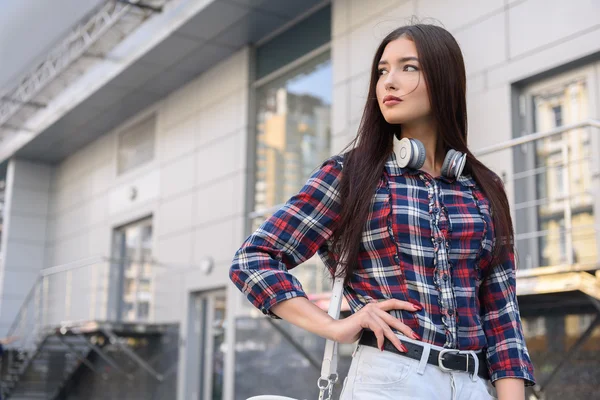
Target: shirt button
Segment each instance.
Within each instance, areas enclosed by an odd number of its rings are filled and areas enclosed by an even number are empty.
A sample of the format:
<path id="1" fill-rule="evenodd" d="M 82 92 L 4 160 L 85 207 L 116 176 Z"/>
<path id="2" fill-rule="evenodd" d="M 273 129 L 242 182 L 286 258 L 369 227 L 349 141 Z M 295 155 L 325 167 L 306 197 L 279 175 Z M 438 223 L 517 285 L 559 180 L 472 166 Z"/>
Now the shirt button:
<path id="1" fill-rule="evenodd" d="M 439 236 L 436 240 L 437 243 L 442 243 L 443 239 L 440 237 Z"/>
<path id="2" fill-rule="evenodd" d="M 448 281 L 449 277 L 448 274 L 443 274 L 443 279 L 444 281 Z"/>
<path id="3" fill-rule="evenodd" d="M 453 309 L 449 309 L 448 311 L 448 315 L 451 316 L 455 315 L 454 314 L 454 310 Z"/>
<path id="4" fill-rule="evenodd" d="M 394 261 L 397 263 L 399 263 L 399 258 L 396 254 L 394 257 Z"/>
<path id="5" fill-rule="evenodd" d="M 441 210 L 437 207 L 436 207 L 433 209 L 434 213 L 437 213 Z"/>

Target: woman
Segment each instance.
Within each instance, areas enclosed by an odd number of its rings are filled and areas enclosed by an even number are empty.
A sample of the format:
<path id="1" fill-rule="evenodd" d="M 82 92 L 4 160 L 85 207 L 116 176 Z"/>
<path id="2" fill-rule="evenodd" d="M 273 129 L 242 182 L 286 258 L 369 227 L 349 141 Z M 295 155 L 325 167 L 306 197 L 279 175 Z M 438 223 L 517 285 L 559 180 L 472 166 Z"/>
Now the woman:
<path id="1" fill-rule="evenodd" d="M 467 125 L 465 69 L 460 47 L 450 33 L 437 26 L 416 24 L 395 29 L 382 41 L 373 59 L 369 92 L 359 131 L 348 152 L 327 160 L 304 187 L 247 239 L 236 255 L 229 275 L 254 305 L 273 318 L 282 318 L 313 333 L 347 344 L 359 340 L 341 399 L 488 399 L 497 394 L 500 400 L 524 399 L 524 385 L 534 385 L 533 369 L 524 340 L 516 297 L 512 223 L 507 199 L 501 180 L 473 156 L 467 147 Z M 345 276 L 344 294 L 354 313 L 346 319 L 334 320 L 308 300 L 300 284 L 288 271 L 311 257 L 317 251 L 332 274 Z M 415 141 L 404 147 L 408 138 L 420 140 L 422 162 L 403 167 Z M 339 266 L 340 254 L 345 254 L 347 263 Z M 467 156 L 462 172 L 461 153 Z"/>

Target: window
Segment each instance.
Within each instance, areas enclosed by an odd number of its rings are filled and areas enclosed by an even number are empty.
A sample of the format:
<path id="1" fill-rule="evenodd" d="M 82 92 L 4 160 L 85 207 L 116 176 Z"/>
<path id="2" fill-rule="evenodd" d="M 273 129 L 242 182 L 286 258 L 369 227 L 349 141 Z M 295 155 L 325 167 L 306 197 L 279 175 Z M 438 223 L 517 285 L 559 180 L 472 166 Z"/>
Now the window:
<path id="1" fill-rule="evenodd" d="M 118 321 L 147 321 L 151 319 L 151 309 L 153 305 L 152 256 L 152 220 L 148 218 L 116 229 L 114 234 L 113 251 L 115 262 L 117 288 L 114 293 L 117 297 L 116 306 L 116 315 Z"/>
<path id="2" fill-rule="evenodd" d="M 552 107 L 552 111 L 554 115 L 554 126 L 557 127 L 561 126 L 563 125 L 562 114 L 562 106 L 560 105 Z"/>
<path id="3" fill-rule="evenodd" d="M 286 75 L 266 84 L 258 89 L 257 142 L 256 158 L 257 168 L 255 187 L 255 209 L 259 210 L 276 206 L 283 203 L 300 189 L 315 168 L 330 155 L 331 64 L 329 51 L 319 56 Z"/>
<path id="4" fill-rule="evenodd" d="M 255 230 L 271 213 L 299 191 L 309 177 L 331 154 L 330 142 L 331 132 L 331 101 L 333 85 L 330 49 L 331 7 L 327 5 L 256 48 L 256 80 L 253 84 L 255 104 L 253 104 L 255 134 L 254 143 L 254 181 L 251 185 L 253 192 L 249 231 Z M 299 347 L 319 358 L 323 354 L 324 340 L 286 323 L 272 324 L 245 300 L 236 316 L 235 334 L 236 368 L 234 393 L 238 399 L 269 392 L 283 392 L 296 398 L 318 397 L 313 388 L 307 390 L 305 382 L 312 381 L 315 371 Z M 291 271 L 310 295 L 331 291 L 329 275 L 319 257 L 315 256 Z M 294 376 L 293 385 L 269 377 Z M 346 361 L 340 361 L 340 374 L 346 370 Z M 274 375 L 273 365 L 278 365 Z M 281 363 L 282 356 L 287 362 Z"/>
<path id="5" fill-rule="evenodd" d="M 515 208 L 519 216 L 515 219 L 516 245 L 521 259 L 530 261 L 530 267 L 551 266 L 566 264 L 595 264 L 598 260 L 595 227 L 598 221 L 594 209 L 598 204 L 590 193 L 593 183 L 593 160 L 597 150 L 592 141 L 593 131 L 589 126 L 567 130 L 514 148 L 514 170 L 516 177 L 512 187 L 515 198 Z M 593 100 L 599 95 L 595 71 L 600 64 L 596 62 L 527 84 L 523 91 L 518 120 L 522 125 L 518 135 L 525 135 L 537 132 L 547 132 L 579 122 L 583 122 L 593 116 Z"/>
<path id="6" fill-rule="evenodd" d="M 258 108 L 257 121 L 256 172 L 254 205 L 255 211 L 264 210 L 279 206 L 299 191 L 312 173 L 330 154 L 330 120 L 332 79 L 330 53 L 326 51 L 292 71 L 258 88 L 257 93 Z M 322 292 L 325 278 L 321 270 L 325 267 L 315 258 L 300 268 L 293 270 L 308 292 Z M 254 223 L 259 224 L 269 215 L 261 215 Z"/>
<path id="7" fill-rule="evenodd" d="M 148 162 L 154 158 L 154 149 L 155 135 L 156 117 L 153 113 L 152 115 L 128 128 L 119 135 L 118 144 L 118 175 L 122 174 Z"/>

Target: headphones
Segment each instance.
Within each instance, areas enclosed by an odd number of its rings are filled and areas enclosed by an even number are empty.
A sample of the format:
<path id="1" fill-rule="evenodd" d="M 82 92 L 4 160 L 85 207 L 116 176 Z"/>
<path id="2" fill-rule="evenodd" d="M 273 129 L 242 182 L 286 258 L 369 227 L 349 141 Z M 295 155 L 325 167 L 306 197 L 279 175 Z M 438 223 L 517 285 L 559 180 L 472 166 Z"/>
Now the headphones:
<path id="1" fill-rule="evenodd" d="M 403 168 L 407 166 L 414 169 L 420 169 L 424 164 L 426 155 L 423 143 L 416 139 L 404 138 L 398 141 L 394 140 L 394 149 L 399 166 Z M 441 175 L 450 178 L 457 178 L 461 176 L 466 162 L 466 154 L 450 148 L 446 155 L 441 170 Z"/>

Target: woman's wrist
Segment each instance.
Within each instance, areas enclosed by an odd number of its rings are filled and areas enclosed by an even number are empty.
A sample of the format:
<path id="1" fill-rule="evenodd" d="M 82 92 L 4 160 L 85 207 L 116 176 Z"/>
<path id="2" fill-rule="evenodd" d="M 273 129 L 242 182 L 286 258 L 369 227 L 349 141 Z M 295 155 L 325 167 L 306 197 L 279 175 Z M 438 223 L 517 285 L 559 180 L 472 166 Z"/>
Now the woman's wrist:
<path id="1" fill-rule="evenodd" d="M 279 317 L 303 329 L 327 339 L 333 339 L 337 333 L 335 322 L 338 322 L 321 309 L 304 297 L 296 297 L 282 302 L 274 306 L 271 311 Z"/>

